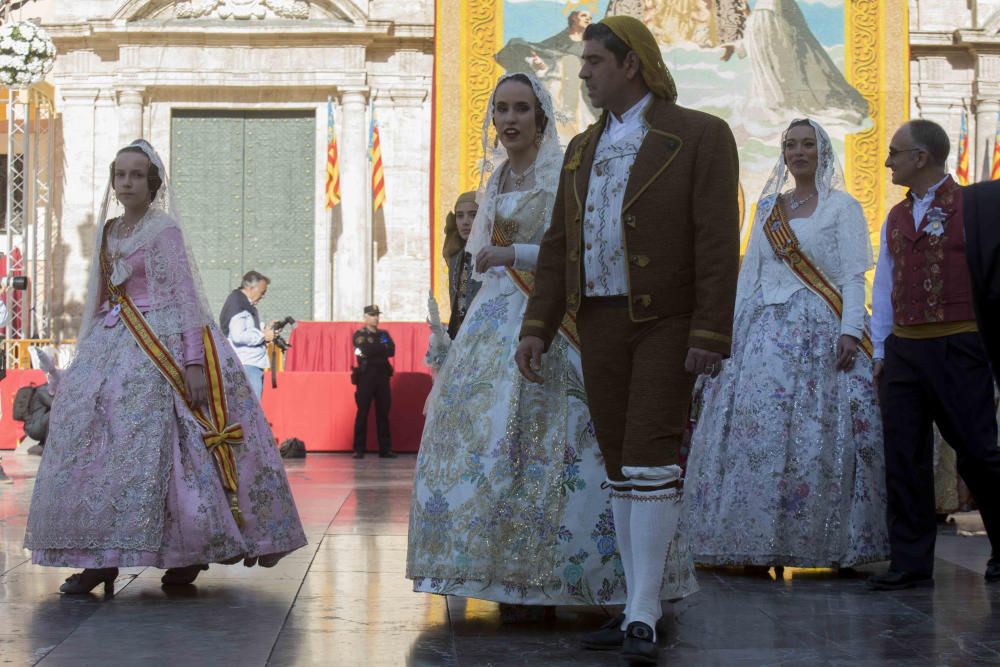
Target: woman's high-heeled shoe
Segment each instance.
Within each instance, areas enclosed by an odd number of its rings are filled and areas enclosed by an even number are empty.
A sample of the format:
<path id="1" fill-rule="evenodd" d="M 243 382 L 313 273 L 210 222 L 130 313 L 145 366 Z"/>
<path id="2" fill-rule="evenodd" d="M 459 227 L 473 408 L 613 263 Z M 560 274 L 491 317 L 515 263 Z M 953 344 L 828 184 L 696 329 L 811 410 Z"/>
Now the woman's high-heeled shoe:
<path id="1" fill-rule="evenodd" d="M 88 594 L 99 584 L 104 583 L 104 592 L 106 597 L 114 597 L 114 583 L 119 573 L 118 568 L 86 568 L 83 572 L 71 575 L 59 589 L 62 594 L 77 595 Z"/>
<path id="2" fill-rule="evenodd" d="M 161 578 L 162 585 L 188 585 L 194 582 L 200 573 L 209 569 L 208 564 L 196 564 L 188 566 L 176 568 L 169 568 Z"/>

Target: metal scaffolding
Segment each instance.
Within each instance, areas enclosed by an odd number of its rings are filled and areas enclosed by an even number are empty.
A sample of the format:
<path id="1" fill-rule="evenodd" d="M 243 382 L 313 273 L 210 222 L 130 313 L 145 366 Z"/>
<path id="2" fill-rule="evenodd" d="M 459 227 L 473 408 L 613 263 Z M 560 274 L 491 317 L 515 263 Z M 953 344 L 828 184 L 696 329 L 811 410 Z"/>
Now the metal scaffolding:
<path id="1" fill-rule="evenodd" d="M 6 102 L 7 149 L 6 154 L 6 201 L 3 232 L 5 236 L 6 276 L 27 276 L 28 286 L 24 291 L 8 290 L 6 299 L 9 315 L 6 330 L 6 339 L 48 338 L 52 330 L 51 298 L 53 289 L 52 265 L 53 183 L 55 148 L 55 114 L 52 99 L 37 87 L 9 90 Z M 8 357 L 8 365 L 15 366 L 16 360 Z M 13 348 L 8 342 L 8 355 Z"/>

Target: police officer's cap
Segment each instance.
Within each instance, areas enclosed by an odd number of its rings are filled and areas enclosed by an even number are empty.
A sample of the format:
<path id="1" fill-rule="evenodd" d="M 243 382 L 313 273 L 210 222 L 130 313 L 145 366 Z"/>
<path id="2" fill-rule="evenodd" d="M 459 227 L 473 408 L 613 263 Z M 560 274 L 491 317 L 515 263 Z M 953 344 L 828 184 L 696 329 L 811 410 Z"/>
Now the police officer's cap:
<path id="1" fill-rule="evenodd" d="M 370 316 L 380 316 L 380 311 L 378 305 L 369 305 L 364 308 L 364 314 Z"/>

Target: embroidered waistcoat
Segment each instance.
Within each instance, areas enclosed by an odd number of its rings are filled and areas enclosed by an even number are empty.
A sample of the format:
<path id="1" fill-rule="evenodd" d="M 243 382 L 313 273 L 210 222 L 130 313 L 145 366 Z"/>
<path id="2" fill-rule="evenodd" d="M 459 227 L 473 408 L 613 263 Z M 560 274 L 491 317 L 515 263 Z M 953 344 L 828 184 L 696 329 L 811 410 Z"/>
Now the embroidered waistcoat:
<path id="1" fill-rule="evenodd" d="M 912 199 L 908 197 L 891 209 L 887 220 L 886 237 L 893 268 L 892 283 L 892 301 L 895 326 L 903 326 L 975 320 L 971 302 L 969 274 L 966 261 L 961 189 L 950 177 L 937 191 L 934 201 L 917 229 L 914 224 Z"/>

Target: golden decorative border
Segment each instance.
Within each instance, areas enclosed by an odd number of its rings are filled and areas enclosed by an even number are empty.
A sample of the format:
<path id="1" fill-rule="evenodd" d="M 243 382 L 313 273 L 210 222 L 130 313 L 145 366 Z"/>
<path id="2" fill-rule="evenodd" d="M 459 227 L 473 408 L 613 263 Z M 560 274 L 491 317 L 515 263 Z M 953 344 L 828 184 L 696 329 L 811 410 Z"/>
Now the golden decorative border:
<path id="1" fill-rule="evenodd" d="M 431 255 L 434 290 L 443 311 L 447 310 L 447 275 L 441 252 L 445 217 L 459 193 L 478 187 L 478 164 L 481 158 L 480 133 L 486 105 L 494 81 L 501 72 L 492 55 L 502 47 L 502 0 L 436 0 L 437 18 L 435 81 L 436 108 L 433 207 L 434 215 Z M 845 75 L 868 102 L 874 126 L 863 132 L 848 136 L 845 146 L 845 170 L 848 190 L 862 203 L 876 247 L 885 212 L 903 195 L 900 189 L 892 185 L 882 163 L 894 130 L 909 117 L 909 79 L 908 16 L 906 0 L 845 0 Z"/>
<path id="2" fill-rule="evenodd" d="M 432 287 L 445 319 L 450 310 L 446 265 L 441 254 L 445 218 L 460 193 L 477 189 L 479 182 L 479 163 L 482 157 L 481 137 L 482 125 L 492 87 L 501 70 L 494 60 L 494 55 L 502 46 L 502 0 L 437 0 L 436 7 L 435 97 L 436 101 L 435 148 L 433 163 L 435 188 L 432 194 Z"/>
<path id="3" fill-rule="evenodd" d="M 889 208 L 902 197 L 901 189 L 892 185 L 883 165 L 892 134 L 909 116 L 909 77 L 908 6 L 904 0 L 845 0 L 845 30 L 846 34 L 845 71 L 848 81 L 868 100 L 870 116 L 875 123 L 868 130 L 848 136 L 845 145 L 845 176 L 848 190 L 860 201 L 868 220 L 874 247 L 878 246 L 881 226 Z"/>

